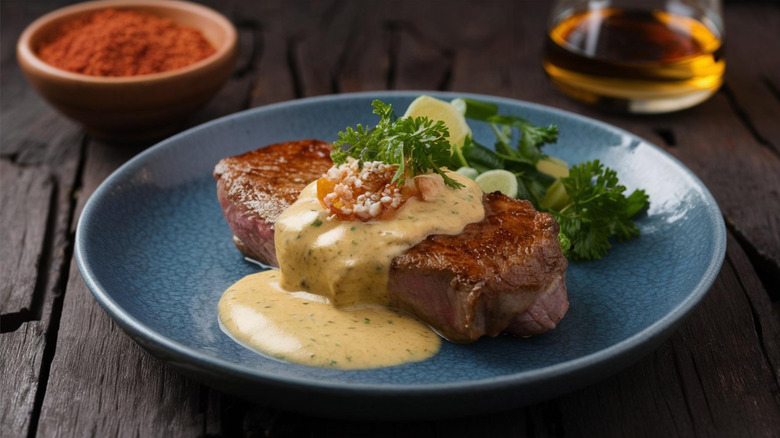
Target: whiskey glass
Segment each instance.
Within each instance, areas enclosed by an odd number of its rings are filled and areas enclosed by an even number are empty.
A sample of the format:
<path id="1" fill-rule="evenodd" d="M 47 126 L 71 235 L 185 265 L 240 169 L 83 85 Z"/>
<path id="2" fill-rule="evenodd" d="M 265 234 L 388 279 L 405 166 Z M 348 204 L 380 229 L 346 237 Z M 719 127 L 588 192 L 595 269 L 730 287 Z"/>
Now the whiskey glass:
<path id="1" fill-rule="evenodd" d="M 544 70 L 556 87 L 568 96 L 585 103 L 608 109 L 632 113 L 661 113 L 679 110 L 699 104 L 716 92 L 722 84 L 725 69 L 722 6 L 720 0 L 560 0 L 555 2 L 549 19 L 543 63 Z"/>

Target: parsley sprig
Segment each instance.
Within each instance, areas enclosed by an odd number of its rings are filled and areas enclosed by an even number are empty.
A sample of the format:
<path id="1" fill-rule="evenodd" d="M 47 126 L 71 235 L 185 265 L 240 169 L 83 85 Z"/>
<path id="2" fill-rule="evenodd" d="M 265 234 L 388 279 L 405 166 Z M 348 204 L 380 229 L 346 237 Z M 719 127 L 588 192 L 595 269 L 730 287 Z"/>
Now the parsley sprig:
<path id="1" fill-rule="evenodd" d="M 611 248 L 610 238 L 614 237 L 619 241 L 627 240 L 639 235 L 639 230 L 631 218 L 649 205 L 649 198 L 644 190 L 635 190 L 627 198 L 625 195 L 626 187 L 618 183 L 617 172 L 602 165 L 598 159 L 572 166 L 568 177 L 560 178 L 569 198 L 568 203 L 559 210 L 549 210 L 560 224 L 560 231 L 564 236 L 561 240 L 564 251 L 568 257 L 576 260 L 601 259 Z M 568 240 L 569 247 L 565 248 Z"/>
<path id="2" fill-rule="evenodd" d="M 347 127 L 345 131 L 339 132 L 339 139 L 333 143 L 335 147 L 330 156 L 335 164 L 343 164 L 349 156 L 358 159 L 360 167 L 364 161 L 378 161 L 397 166 L 397 171 L 393 178 L 393 182 L 402 186 L 407 179 L 432 171 L 441 175 L 447 185 L 454 188 L 459 188 L 463 185 L 446 175 L 441 167 L 450 163 L 452 146 L 449 141 L 449 132 L 444 122 L 431 120 L 426 117 L 411 118 L 411 117 L 398 118 L 393 111 L 392 106 L 379 100 L 374 100 L 372 104 L 375 114 L 380 115 L 380 121 L 373 129 L 359 124 L 355 128 Z"/>

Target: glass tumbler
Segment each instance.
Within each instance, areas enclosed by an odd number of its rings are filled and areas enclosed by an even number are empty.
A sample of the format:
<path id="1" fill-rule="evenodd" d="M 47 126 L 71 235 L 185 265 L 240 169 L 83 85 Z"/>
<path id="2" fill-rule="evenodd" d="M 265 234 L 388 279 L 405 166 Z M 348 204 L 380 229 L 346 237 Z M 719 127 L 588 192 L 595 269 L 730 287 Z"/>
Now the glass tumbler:
<path id="1" fill-rule="evenodd" d="M 724 50 L 724 32 L 721 1 L 717 0 L 668 0 L 664 1 L 640 0 L 559 0 L 554 4 L 548 25 L 543 67 L 555 86 L 570 97 L 595 106 L 631 113 L 659 113 L 675 111 L 699 104 L 716 92 L 722 83 L 725 69 Z"/>

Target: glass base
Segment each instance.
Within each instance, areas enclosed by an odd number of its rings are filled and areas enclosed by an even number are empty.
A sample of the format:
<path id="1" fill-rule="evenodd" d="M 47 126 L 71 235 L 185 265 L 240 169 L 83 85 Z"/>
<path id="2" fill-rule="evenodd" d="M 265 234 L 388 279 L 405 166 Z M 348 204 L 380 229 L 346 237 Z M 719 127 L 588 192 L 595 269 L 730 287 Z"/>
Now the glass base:
<path id="1" fill-rule="evenodd" d="M 698 105 L 713 95 L 719 87 L 697 90 L 683 94 L 652 96 L 648 95 L 631 97 L 627 96 L 611 96 L 606 94 L 585 89 L 552 79 L 553 84 L 562 92 L 572 98 L 586 104 L 608 110 L 627 113 L 642 114 L 657 114 L 678 111 Z"/>

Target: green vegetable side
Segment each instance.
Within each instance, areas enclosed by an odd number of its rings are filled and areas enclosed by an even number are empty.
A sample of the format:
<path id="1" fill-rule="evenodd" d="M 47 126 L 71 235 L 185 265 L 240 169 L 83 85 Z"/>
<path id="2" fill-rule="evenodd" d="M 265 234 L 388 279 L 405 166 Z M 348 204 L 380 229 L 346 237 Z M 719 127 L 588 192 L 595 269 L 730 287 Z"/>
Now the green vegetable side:
<path id="1" fill-rule="evenodd" d="M 639 230 L 631 219 L 649 206 L 649 198 L 644 190 L 636 190 L 627 196 L 625 186 L 619 184 L 617 173 L 596 160 L 571 166 L 567 171 L 565 163 L 542 152 L 542 146 L 557 141 L 558 129 L 553 125 L 541 127 L 517 116 L 499 114 L 497 106 L 487 103 L 459 97 L 450 103 L 468 119 L 488 123 L 497 138 L 493 149 L 478 143 L 469 136 L 461 147 L 448 143 L 449 132 L 443 122 L 434 122 L 425 117 L 396 118 L 391 106 L 377 100 L 373 102 L 374 112 L 380 116 L 380 122 L 374 129 L 359 125 L 340 133 L 332 157 L 335 164 L 343 163 L 350 156 L 362 161 L 376 160 L 399 166 L 394 180 L 399 183 L 416 175 L 431 171 L 441 174 L 449 186 L 456 187 L 461 185 L 445 175 L 442 167 L 454 169 L 465 168 L 471 175 L 475 170 L 479 174 L 499 169 L 510 172 L 517 178 L 517 198 L 530 200 L 537 209 L 551 213 L 560 225 L 559 241 L 565 255 L 571 260 L 587 260 L 600 259 L 607 254 L 612 245 L 611 240 L 624 241 L 639 235 Z M 513 137 L 517 139 L 513 148 Z"/>

